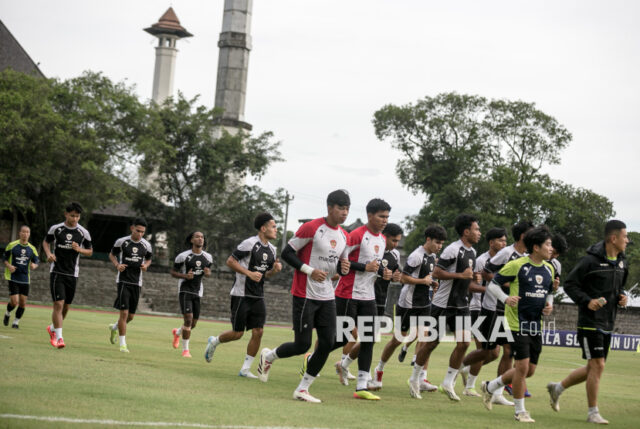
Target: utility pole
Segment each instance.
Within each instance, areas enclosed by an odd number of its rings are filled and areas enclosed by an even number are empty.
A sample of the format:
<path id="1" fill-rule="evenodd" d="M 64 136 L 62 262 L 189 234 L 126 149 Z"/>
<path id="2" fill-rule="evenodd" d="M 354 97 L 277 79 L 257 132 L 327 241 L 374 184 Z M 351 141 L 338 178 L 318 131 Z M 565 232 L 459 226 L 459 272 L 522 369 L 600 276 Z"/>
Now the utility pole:
<path id="1" fill-rule="evenodd" d="M 287 241 L 286 239 L 287 237 L 287 225 L 288 217 L 289 203 L 294 200 L 294 197 L 287 192 L 289 191 L 285 191 L 285 202 L 286 206 L 285 213 L 284 227 L 283 228 L 282 235 L 281 252 L 283 251 Z"/>

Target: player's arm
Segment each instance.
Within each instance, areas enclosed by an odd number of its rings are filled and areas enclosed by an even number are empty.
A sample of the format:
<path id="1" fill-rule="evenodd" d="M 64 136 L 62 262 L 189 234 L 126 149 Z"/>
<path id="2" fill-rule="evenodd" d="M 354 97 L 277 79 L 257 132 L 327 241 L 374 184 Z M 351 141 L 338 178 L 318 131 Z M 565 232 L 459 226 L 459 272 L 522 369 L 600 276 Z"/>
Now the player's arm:
<path id="1" fill-rule="evenodd" d="M 485 293 L 486 291 L 486 287 L 475 281 L 471 281 L 469 287 L 469 292 L 474 293 Z"/>
<path id="2" fill-rule="evenodd" d="M 282 265 L 279 259 L 277 257 L 276 259 L 271 270 L 270 270 L 265 273 L 265 277 L 267 278 L 271 278 L 282 270 Z"/>
<path id="3" fill-rule="evenodd" d="M 40 262 L 39 257 L 37 251 L 33 245 L 29 244 L 32 250 L 31 261 L 30 267 L 33 271 L 34 270 L 38 267 Z"/>
<path id="4" fill-rule="evenodd" d="M 583 285 L 584 279 L 588 273 L 589 269 L 589 257 L 583 257 L 578 262 L 568 276 L 564 284 L 564 291 L 577 305 L 589 308 L 594 311 L 605 305 L 597 298 L 591 298 L 583 289 Z"/>
<path id="5" fill-rule="evenodd" d="M 12 274 L 17 268 L 10 263 L 9 261 L 11 253 L 11 248 L 7 247 L 7 248 L 3 254 L 3 262 L 5 266 Z"/>
<path id="6" fill-rule="evenodd" d="M 403 272 L 401 278 L 401 282 L 405 284 L 418 285 L 431 285 L 433 282 L 432 276 L 428 275 L 422 278 L 416 278 L 409 275 Z"/>
<path id="7" fill-rule="evenodd" d="M 53 227 L 45 237 L 42 243 L 42 246 L 45 252 L 46 258 L 48 262 L 53 262 L 57 261 L 55 256 L 51 251 L 51 244 L 55 239 L 53 233 Z"/>
<path id="8" fill-rule="evenodd" d="M 447 271 L 439 266 L 435 266 L 433 273 L 433 277 L 437 278 L 441 280 L 467 279 L 473 279 L 473 272 L 471 268 L 467 268 L 464 272 L 460 273 Z"/>
<path id="9" fill-rule="evenodd" d="M 145 262 L 141 265 L 141 270 L 143 271 L 147 271 L 148 267 L 151 265 L 153 257 L 152 249 L 150 244 L 147 245 L 145 241 L 145 245 L 147 252 L 144 258 Z"/>
<path id="10" fill-rule="evenodd" d="M 314 268 L 302 262 L 297 255 L 291 244 L 287 244 L 281 254 L 281 258 L 287 263 L 295 269 L 302 272 L 306 275 L 311 277 L 314 281 L 325 281 L 327 273 L 323 271 Z"/>
<path id="11" fill-rule="evenodd" d="M 506 305 L 513 307 L 515 307 L 520 299 L 520 296 L 509 296 L 504 292 L 503 288 L 509 288 L 512 281 L 514 281 L 517 275 L 520 265 L 515 263 L 507 263 L 499 272 L 495 274 L 492 280 L 487 287 L 487 292 L 489 293 Z"/>
<path id="12" fill-rule="evenodd" d="M 126 264 L 120 264 L 115 255 L 112 253 L 113 251 L 109 253 L 109 259 L 111 262 L 115 267 L 117 271 L 121 272 L 125 270 L 127 266 Z"/>
<path id="13" fill-rule="evenodd" d="M 234 271 L 238 273 L 246 276 L 255 282 L 259 282 L 262 277 L 262 273 L 257 271 L 251 271 L 246 268 L 242 266 L 236 258 L 236 256 L 232 254 L 227 258 L 226 265 Z"/>

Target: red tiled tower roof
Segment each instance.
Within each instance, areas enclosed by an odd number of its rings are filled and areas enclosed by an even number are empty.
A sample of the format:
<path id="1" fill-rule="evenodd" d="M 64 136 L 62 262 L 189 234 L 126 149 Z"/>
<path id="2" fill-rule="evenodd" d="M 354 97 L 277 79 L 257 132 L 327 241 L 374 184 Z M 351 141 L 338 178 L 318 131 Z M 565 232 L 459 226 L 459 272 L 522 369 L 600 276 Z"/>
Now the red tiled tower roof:
<path id="1" fill-rule="evenodd" d="M 168 7 L 170 8 L 160 17 L 159 21 L 148 28 L 143 30 L 153 35 L 164 34 L 172 34 L 181 38 L 188 37 L 192 37 L 193 35 L 180 25 L 180 23 L 172 7 Z"/>

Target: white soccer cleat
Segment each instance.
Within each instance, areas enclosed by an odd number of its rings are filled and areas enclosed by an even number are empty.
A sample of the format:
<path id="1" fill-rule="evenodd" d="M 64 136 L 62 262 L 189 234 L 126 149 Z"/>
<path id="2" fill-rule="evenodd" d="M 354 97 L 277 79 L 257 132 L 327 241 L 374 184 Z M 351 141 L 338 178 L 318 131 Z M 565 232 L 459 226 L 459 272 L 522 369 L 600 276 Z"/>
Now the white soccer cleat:
<path id="1" fill-rule="evenodd" d="M 438 386 L 432 384 L 426 379 L 424 379 L 420 381 L 419 387 L 421 392 L 434 392 L 438 390 Z"/>
<path id="2" fill-rule="evenodd" d="M 339 380 L 341 384 L 347 386 L 349 385 L 348 376 L 348 369 L 343 367 L 340 360 L 335 365 L 336 374 L 339 376 Z"/>
<path id="3" fill-rule="evenodd" d="M 304 390 L 296 390 L 293 394 L 293 399 L 313 403 L 319 403 L 323 402 L 320 399 L 316 398 L 309 393 L 308 391 Z"/>
<path id="4" fill-rule="evenodd" d="M 441 384 L 438 389 L 441 393 L 446 394 L 450 400 L 455 401 L 460 401 L 460 399 L 452 387 Z"/>
<path id="5" fill-rule="evenodd" d="M 463 394 L 464 396 L 475 397 L 480 397 L 483 395 L 481 395 L 477 392 L 475 388 L 466 388 L 463 390 Z"/>
<path id="6" fill-rule="evenodd" d="M 528 411 L 522 411 L 524 412 L 516 413 L 514 417 L 516 421 L 522 422 L 525 423 L 534 423 L 535 421 L 530 415 Z"/>
<path id="7" fill-rule="evenodd" d="M 410 393 L 411 397 L 418 399 L 422 399 L 422 397 L 420 393 L 420 383 L 417 381 L 412 381 L 410 378 L 407 382 L 407 383 L 410 389 Z"/>
<path id="8" fill-rule="evenodd" d="M 205 351 L 204 355 L 206 362 L 211 362 L 212 359 L 216 348 L 218 346 L 214 345 L 214 341 L 216 338 L 215 336 L 211 336 L 208 338 L 208 342 Z"/>
<path id="9" fill-rule="evenodd" d="M 258 379 L 258 377 L 251 372 L 250 369 L 246 369 L 244 370 L 240 370 L 238 374 L 238 376 L 243 377 L 250 379 Z"/>
<path id="10" fill-rule="evenodd" d="M 370 391 L 377 391 L 381 390 L 382 386 L 382 382 L 379 382 L 375 380 L 369 380 L 367 383 L 367 389 Z"/>
<path id="11" fill-rule="evenodd" d="M 490 393 L 488 389 L 489 381 L 483 381 L 481 384 L 481 388 L 483 403 L 486 409 L 488 410 L 492 410 L 492 399 L 493 395 Z"/>
<path id="12" fill-rule="evenodd" d="M 259 364 L 257 369 L 258 375 L 259 380 L 263 382 L 267 382 L 272 363 L 266 359 L 266 355 L 272 351 L 267 348 L 263 348 L 260 354 Z"/>
<path id="13" fill-rule="evenodd" d="M 558 383 L 555 383 L 551 382 L 547 384 L 547 388 L 550 398 L 550 405 L 553 410 L 557 412 L 559 411 L 559 399 L 560 395 L 557 392 L 556 387 Z"/>
<path id="14" fill-rule="evenodd" d="M 348 368 L 347 369 L 347 379 L 350 380 L 356 380 L 357 378 L 356 376 L 352 374 Z"/>
<path id="15" fill-rule="evenodd" d="M 609 424 L 609 421 L 603 418 L 598 412 L 595 413 L 592 413 L 588 415 L 587 422 L 591 423 L 600 424 Z"/>
<path id="16" fill-rule="evenodd" d="M 502 394 L 494 394 L 493 396 L 492 394 L 491 402 L 492 404 L 508 406 L 515 406 L 514 402 L 510 401 Z"/>

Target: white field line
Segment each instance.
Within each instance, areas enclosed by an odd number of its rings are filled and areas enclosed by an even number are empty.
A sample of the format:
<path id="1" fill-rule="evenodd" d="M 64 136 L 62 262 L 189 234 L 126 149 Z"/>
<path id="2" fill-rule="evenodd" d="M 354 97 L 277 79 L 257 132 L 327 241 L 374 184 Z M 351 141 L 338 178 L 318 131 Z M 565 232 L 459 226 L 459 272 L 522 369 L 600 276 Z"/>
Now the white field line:
<path id="1" fill-rule="evenodd" d="M 178 422 L 146 422 L 124 421 L 109 420 L 89 419 L 80 419 L 61 417 L 35 416 L 12 414 L 0 414 L 0 418 L 7 419 L 34 420 L 38 421 L 86 424 L 116 425 L 137 426 L 162 427 L 186 427 L 195 428 L 218 429 L 321 429 L 319 428 L 300 428 L 273 426 L 255 426 L 233 425 L 214 425 L 194 423 Z"/>

